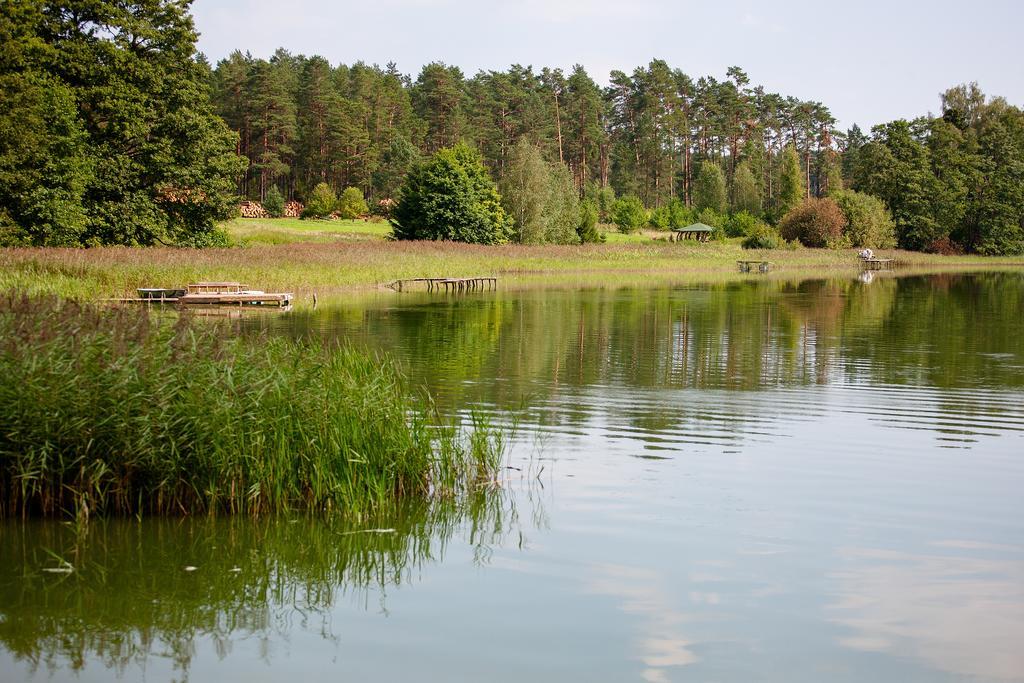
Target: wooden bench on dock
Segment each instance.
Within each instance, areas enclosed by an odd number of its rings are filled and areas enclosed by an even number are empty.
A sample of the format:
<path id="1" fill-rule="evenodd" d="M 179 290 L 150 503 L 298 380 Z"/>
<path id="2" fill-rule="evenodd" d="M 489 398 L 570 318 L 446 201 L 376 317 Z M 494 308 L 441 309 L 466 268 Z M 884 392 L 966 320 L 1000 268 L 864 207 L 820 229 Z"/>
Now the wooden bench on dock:
<path id="1" fill-rule="evenodd" d="M 771 262 L 762 260 L 738 260 L 739 272 L 751 272 L 756 264 L 757 272 L 766 273 L 770 271 Z"/>
<path id="2" fill-rule="evenodd" d="M 443 288 L 445 292 L 460 292 L 484 290 L 496 290 L 497 284 L 497 277 L 491 276 L 480 276 L 464 278 L 409 278 L 396 280 L 387 286 L 400 292 L 404 289 L 405 285 L 424 281 L 427 285 L 427 291 L 434 291 Z"/>

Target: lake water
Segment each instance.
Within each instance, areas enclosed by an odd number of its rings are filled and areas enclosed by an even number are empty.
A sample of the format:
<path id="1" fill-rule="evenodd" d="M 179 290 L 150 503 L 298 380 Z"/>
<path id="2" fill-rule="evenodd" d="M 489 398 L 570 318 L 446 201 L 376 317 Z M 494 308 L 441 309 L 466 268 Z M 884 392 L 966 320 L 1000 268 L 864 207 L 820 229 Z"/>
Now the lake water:
<path id="1" fill-rule="evenodd" d="M 411 504 L 366 520 L 335 519 L 107 521 L 83 531 L 50 521 L 0 525 L 0 676 L 1 680 L 382 681 L 1023 681 L 1024 661 L 1024 273 L 786 282 L 753 277 L 738 283 L 647 288 L 535 289 L 463 295 L 387 294 L 242 322 L 245 333 L 316 335 L 390 352 L 404 361 L 415 384 L 429 387 L 442 410 L 494 409 L 518 423 L 504 487 L 496 494 L 430 507 Z M 72 574 L 47 573 L 60 557 L 80 568 Z"/>

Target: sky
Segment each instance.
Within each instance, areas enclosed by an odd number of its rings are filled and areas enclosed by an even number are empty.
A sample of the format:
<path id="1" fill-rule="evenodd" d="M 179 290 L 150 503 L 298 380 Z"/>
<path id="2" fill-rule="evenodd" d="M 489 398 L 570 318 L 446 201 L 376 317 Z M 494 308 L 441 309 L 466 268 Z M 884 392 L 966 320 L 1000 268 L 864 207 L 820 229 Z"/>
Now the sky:
<path id="1" fill-rule="evenodd" d="M 1013 104 L 1024 107 L 1024 65 L 1019 42 L 1024 21 L 1024 2 L 1005 0 L 946 1 L 864 0 L 857 2 L 778 0 L 769 3 L 744 0 L 519 0 L 510 3 L 485 0 L 373 0 L 330 2 L 319 0 L 195 0 L 192 9 L 200 36 L 198 47 L 214 63 L 236 49 L 267 58 L 280 46 L 294 54 L 321 55 L 335 64 L 395 62 L 401 72 L 416 76 L 423 65 L 437 60 L 460 67 L 468 77 L 481 70 L 502 70 L 513 64 L 568 69 L 581 63 L 599 84 L 606 85 L 611 69 L 629 72 L 659 57 L 694 78 L 710 75 L 723 80 L 728 66 L 738 66 L 769 91 L 825 103 L 844 129 L 855 123 L 867 130 L 876 123 L 938 111 L 940 92 L 960 83 L 977 81 L 986 94 L 1003 96 Z"/>

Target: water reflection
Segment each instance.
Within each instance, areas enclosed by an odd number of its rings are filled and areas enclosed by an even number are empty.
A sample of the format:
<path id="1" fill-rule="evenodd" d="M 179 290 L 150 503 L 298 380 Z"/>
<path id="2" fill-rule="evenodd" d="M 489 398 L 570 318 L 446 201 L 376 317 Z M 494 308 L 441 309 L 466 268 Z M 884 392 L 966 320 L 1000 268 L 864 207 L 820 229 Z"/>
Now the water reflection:
<path id="1" fill-rule="evenodd" d="M 649 569 L 615 565 L 598 565 L 592 569 L 593 574 L 586 589 L 596 594 L 610 596 L 620 601 L 620 609 L 626 614 L 640 619 L 638 643 L 639 657 L 645 668 L 641 672 L 642 678 L 650 683 L 666 683 L 675 677 L 677 669 L 697 662 L 698 658 L 690 649 L 693 644 L 683 633 L 681 629 L 687 620 L 686 616 L 671 607 L 673 602 L 667 593 L 664 579 L 656 572 Z"/>
<path id="2" fill-rule="evenodd" d="M 510 408 L 525 406 L 524 426 L 539 433 L 584 434 L 598 423 L 625 437 L 644 436 L 651 450 L 684 443 L 717 444 L 742 442 L 773 431 L 777 413 L 796 419 L 815 419 L 817 397 L 806 393 L 818 389 L 849 389 L 850 412 L 875 412 L 879 421 L 905 428 L 928 428 L 952 446 L 968 445 L 994 423 L 1002 431 L 1024 429 L 1019 413 L 999 392 L 1024 388 L 1024 272 L 896 278 L 788 281 L 756 279 L 720 284 L 651 289 L 531 290 L 452 298 L 411 293 L 358 303 L 328 305 L 286 316 L 245 321 L 244 329 L 350 341 L 395 354 L 405 362 L 416 382 L 429 387 L 444 408 L 455 409 L 475 403 Z M 768 403 L 758 392 L 775 391 Z"/>
<path id="3" fill-rule="evenodd" d="M 485 565 L 492 546 L 519 531 L 517 510 L 508 494 L 492 492 L 460 500 L 443 500 L 431 505 L 410 503 L 360 519 L 198 519 L 95 522 L 82 531 L 70 525 L 47 522 L 4 523 L 0 529 L 0 644 L 33 673 L 85 669 L 87 663 L 123 674 L 130 669 L 144 671 L 149 660 L 168 661 L 186 679 L 199 642 L 212 642 L 219 659 L 229 656 L 235 643 L 257 638 L 268 662 L 271 644 L 289 641 L 297 630 L 315 632 L 328 641 L 335 638 L 329 612 L 342 600 L 364 609 L 386 612 L 388 590 L 416 581 L 425 566 L 442 561 L 453 538 L 470 546 L 476 564 Z M 46 571 L 71 566 L 73 571 Z"/>
<path id="4" fill-rule="evenodd" d="M 934 669 L 965 677 L 1007 681 L 1019 681 L 1024 673 L 1024 654 L 1019 647 L 1024 630 L 1024 548 L 954 541 L 934 542 L 931 554 L 849 548 L 840 551 L 846 568 L 832 576 L 838 582 L 837 599 L 827 610 L 834 620 L 849 631 L 839 639 L 843 646 L 866 652 L 882 652 L 918 658 Z"/>

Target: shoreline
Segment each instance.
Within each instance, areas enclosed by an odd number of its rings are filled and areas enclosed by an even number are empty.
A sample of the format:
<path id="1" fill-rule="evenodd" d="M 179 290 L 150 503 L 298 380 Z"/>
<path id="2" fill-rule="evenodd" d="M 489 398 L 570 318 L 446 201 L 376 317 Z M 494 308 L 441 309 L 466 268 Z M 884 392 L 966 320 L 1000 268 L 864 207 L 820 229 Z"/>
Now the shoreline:
<path id="1" fill-rule="evenodd" d="M 496 276 L 504 286 L 604 286 L 656 281 L 668 283 L 796 277 L 803 278 L 842 274 L 855 275 L 861 271 L 856 249 L 842 250 L 811 249 L 743 250 L 737 243 L 683 244 L 658 241 L 593 245 L 513 245 L 489 246 L 442 242 L 395 242 L 379 240 L 358 240 L 334 243 L 301 243 L 197 250 L 165 247 L 33 248 L 0 248 L 0 288 L 95 300 L 132 294 L 136 288 L 180 286 L 195 281 L 240 281 L 257 289 L 328 295 L 378 290 L 398 278 Z M 983 270 L 1024 270 L 1024 256 L 1000 257 L 939 255 L 886 249 L 878 255 L 896 260 L 895 270 L 872 271 L 877 275 Z M 767 260 L 773 262 L 770 273 L 740 273 L 737 260 Z"/>

